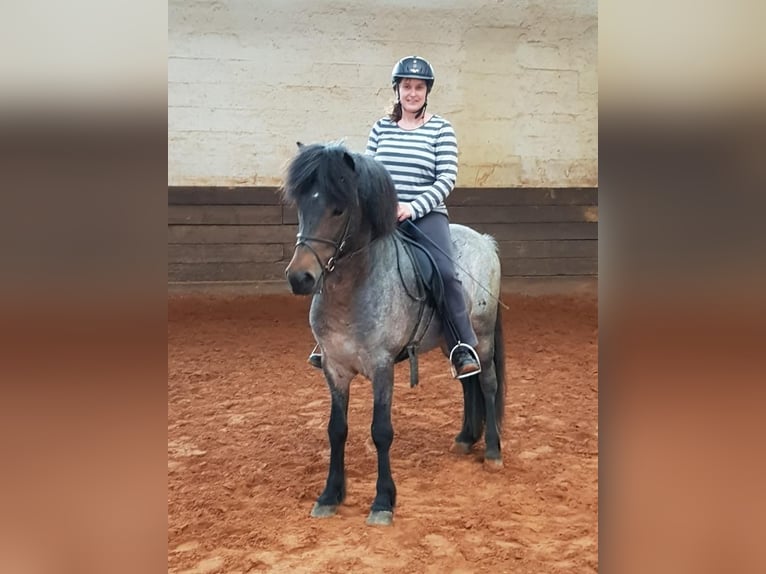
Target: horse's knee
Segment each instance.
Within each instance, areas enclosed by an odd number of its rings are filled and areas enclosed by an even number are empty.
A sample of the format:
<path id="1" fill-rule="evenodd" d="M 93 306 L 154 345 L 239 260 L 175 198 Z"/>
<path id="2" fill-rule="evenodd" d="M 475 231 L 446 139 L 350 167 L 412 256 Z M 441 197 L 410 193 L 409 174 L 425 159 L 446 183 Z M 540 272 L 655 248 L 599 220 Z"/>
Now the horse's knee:
<path id="1" fill-rule="evenodd" d="M 345 442 L 347 438 L 348 432 L 348 427 L 346 423 L 342 421 L 336 420 L 331 420 L 327 427 L 328 435 L 332 443 L 333 442 Z"/>
<path id="2" fill-rule="evenodd" d="M 394 436 L 393 426 L 389 425 L 373 425 L 371 431 L 372 438 L 376 448 L 381 449 L 381 448 L 386 449 L 392 444 Z"/>

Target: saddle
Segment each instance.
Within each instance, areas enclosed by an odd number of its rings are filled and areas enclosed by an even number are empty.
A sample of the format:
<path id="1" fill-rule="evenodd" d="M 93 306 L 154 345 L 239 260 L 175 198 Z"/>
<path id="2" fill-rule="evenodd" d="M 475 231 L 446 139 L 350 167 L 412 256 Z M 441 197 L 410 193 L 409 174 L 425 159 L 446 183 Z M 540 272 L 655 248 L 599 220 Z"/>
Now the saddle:
<path id="1" fill-rule="evenodd" d="M 401 263 L 399 259 L 399 251 L 397 247 L 397 266 L 401 281 L 409 297 L 414 300 L 420 302 L 417 321 L 405 347 L 400 352 L 395 359 L 397 363 L 409 358 L 410 364 L 410 385 L 414 388 L 418 383 L 418 366 L 417 351 L 420 343 L 427 330 L 436 311 L 444 318 L 443 308 L 445 304 L 443 280 L 437 266 L 431 254 L 400 226 L 395 232 L 399 240 L 398 244 L 411 263 L 415 276 L 417 293 L 411 293 L 402 274 Z M 423 321 L 427 312 L 429 316 Z"/>

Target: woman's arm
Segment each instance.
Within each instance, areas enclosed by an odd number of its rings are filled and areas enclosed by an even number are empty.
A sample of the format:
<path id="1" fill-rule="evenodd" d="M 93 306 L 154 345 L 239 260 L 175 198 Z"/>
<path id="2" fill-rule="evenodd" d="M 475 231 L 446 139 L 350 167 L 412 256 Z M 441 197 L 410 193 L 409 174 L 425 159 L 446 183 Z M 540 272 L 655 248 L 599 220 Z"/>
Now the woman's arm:
<path id="1" fill-rule="evenodd" d="M 413 220 L 422 217 L 444 202 L 455 186 L 457 175 L 458 164 L 457 160 L 458 150 L 456 135 L 453 128 L 446 120 L 437 134 L 435 144 L 435 172 L 436 178 L 433 184 L 426 187 L 411 203 L 413 210 Z"/>

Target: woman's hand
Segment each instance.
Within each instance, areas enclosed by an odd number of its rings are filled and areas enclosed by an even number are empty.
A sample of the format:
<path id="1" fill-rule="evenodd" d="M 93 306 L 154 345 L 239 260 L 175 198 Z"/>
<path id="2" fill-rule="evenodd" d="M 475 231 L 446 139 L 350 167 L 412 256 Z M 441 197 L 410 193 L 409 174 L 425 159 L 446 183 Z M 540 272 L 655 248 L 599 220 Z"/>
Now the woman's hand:
<path id="1" fill-rule="evenodd" d="M 397 221 L 400 222 L 404 221 L 406 219 L 412 218 L 413 212 L 412 208 L 409 203 L 399 202 L 397 212 Z"/>

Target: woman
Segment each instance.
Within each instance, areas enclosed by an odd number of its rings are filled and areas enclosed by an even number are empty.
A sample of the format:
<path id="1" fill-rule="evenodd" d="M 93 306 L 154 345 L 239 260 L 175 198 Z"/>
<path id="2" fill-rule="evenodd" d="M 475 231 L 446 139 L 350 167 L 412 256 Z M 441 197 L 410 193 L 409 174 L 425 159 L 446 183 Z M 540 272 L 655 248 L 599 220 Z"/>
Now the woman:
<path id="1" fill-rule="evenodd" d="M 443 321 L 445 325 L 444 334 L 448 344 L 456 378 L 463 378 L 480 372 L 481 368 L 475 350 L 477 339 L 470 322 L 462 287 L 456 276 L 453 262 L 448 214 L 444 201 L 455 186 L 457 174 L 457 145 L 455 133 L 450 123 L 442 117 L 426 112 L 427 99 L 435 80 L 431 65 L 423 58 L 412 56 L 402 59 L 393 67 L 392 84 L 396 100 L 390 115 L 377 121 L 370 132 L 365 153 L 373 156 L 387 168 L 394 182 L 399 200 L 397 218 L 400 224 L 409 219 L 418 230 L 409 234 L 429 252 L 437 264 L 444 283 L 445 306 Z M 321 355 L 316 347 L 308 362 L 317 367 L 321 367 Z"/>

